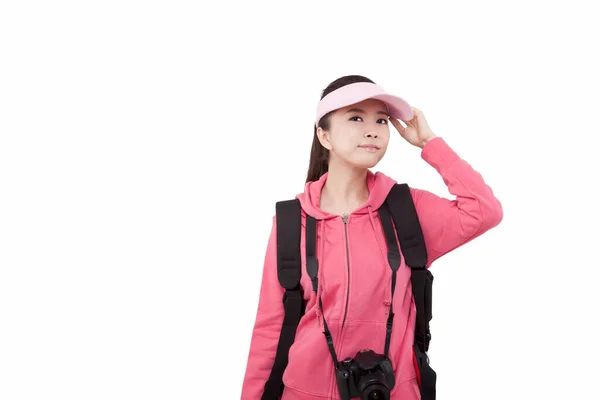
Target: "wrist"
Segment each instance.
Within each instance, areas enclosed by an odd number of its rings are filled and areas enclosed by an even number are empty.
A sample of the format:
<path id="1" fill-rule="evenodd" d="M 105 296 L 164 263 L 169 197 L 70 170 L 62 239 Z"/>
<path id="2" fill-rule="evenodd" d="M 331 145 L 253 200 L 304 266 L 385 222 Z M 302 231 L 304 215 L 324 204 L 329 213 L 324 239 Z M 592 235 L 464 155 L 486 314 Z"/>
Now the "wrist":
<path id="1" fill-rule="evenodd" d="M 432 133 L 433 134 L 428 135 L 426 138 L 421 141 L 420 148 L 424 148 L 429 142 L 437 137 L 436 135 Z"/>

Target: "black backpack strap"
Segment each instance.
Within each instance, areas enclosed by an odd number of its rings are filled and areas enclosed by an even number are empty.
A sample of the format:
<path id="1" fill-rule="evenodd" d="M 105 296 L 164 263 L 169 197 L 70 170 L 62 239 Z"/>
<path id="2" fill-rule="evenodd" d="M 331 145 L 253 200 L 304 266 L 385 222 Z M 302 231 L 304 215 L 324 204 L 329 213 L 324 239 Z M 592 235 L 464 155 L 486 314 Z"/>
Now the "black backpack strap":
<path id="1" fill-rule="evenodd" d="M 393 309 L 393 300 L 395 291 L 397 276 L 397 272 L 401 263 L 401 257 L 396 239 L 396 235 L 392 224 L 392 220 L 390 215 L 389 204 L 384 202 L 379 209 L 379 214 L 387 244 L 388 252 L 388 263 L 392 271 L 391 294 L 392 297 L 386 325 L 386 336 L 384 348 L 384 355 L 388 357 L 392 331 L 394 314 Z"/>
<path id="2" fill-rule="evenodd" d="M 277 267 L 278 279 L 285 292 L 283 298 L 284 312 L 285 312 L 274 362 L 269 378 L 266 383 L 261 400 L 277 400 L 283 391 L 282 377 L 288 362 L 288 356 L 289 350 L 294 341 L 298 324 L 305 310 L 303 295 L 300 284 L 301 274 L 301 254 L 300 250 L 301 228 L 301 207 L 298 199 L 276 202 L 277 250 Z"/>
<path id="3" fill-rule="evenodd" d="M 430 367 L 427 353 L 431 337 L 430 333 L 429 324 L 432 318 L 432 288 L 433 276 L 427 267 L 427 253 L 424 239 L 415 206 L 408 185 L 404 184 L 395 184 L 389 193 L 386 201 L 390 209 L 406 264 L 411 268 L 411 279 L 413 295 L 417 311 L 416 320 L 414 349 L 421 395 L 422 400 L 435 400 L 436 372 Z"/>

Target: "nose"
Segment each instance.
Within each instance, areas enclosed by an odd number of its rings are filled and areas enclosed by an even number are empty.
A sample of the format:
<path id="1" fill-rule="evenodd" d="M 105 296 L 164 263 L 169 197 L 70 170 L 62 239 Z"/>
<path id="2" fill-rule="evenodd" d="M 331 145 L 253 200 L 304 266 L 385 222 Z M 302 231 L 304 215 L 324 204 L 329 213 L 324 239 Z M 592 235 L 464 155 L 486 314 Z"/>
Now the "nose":
<path id="1" fill-rule="evenodd" d="M 367 132 L 365 135 L 365 137 L 377 138 L 378 136 L 376 132 Z"/>

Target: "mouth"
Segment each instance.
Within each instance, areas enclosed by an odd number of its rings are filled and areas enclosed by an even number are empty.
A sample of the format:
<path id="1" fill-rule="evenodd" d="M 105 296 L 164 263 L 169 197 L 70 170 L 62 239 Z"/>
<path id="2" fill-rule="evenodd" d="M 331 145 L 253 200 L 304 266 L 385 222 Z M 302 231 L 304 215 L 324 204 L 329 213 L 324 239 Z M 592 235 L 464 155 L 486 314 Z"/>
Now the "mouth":
<path id="1" fill-rule="evenodd" d="M 369 144 L 367 145 L 361 145 L 357 147 L 363 148 L 369 150 L 379 150 L 380 148 L 380 147 L 376 145 Z"/>

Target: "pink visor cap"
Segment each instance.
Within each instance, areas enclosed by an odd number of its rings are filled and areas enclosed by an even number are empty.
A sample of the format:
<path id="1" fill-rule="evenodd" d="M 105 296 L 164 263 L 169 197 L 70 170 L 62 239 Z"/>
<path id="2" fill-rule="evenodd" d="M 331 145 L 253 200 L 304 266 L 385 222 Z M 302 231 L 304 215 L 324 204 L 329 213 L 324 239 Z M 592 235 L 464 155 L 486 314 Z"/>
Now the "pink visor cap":
<path id="1" fill-rule="evenodd" d="M 386 93 L 383 88 L 375 84 L 367 82 L 358 82 L 341 87 L 323 97 L 318 104 L 316 113 L 315 126 L 318 127 L 319 120 L 326 114 L 331 111 L 363 101 L 371 98 L 379 100 L 385 103 L 388 109 L 388 113 L 391 117 L 407 121 L 413 119 L 413 111 L 409 104 L 402 98 Z"/>

